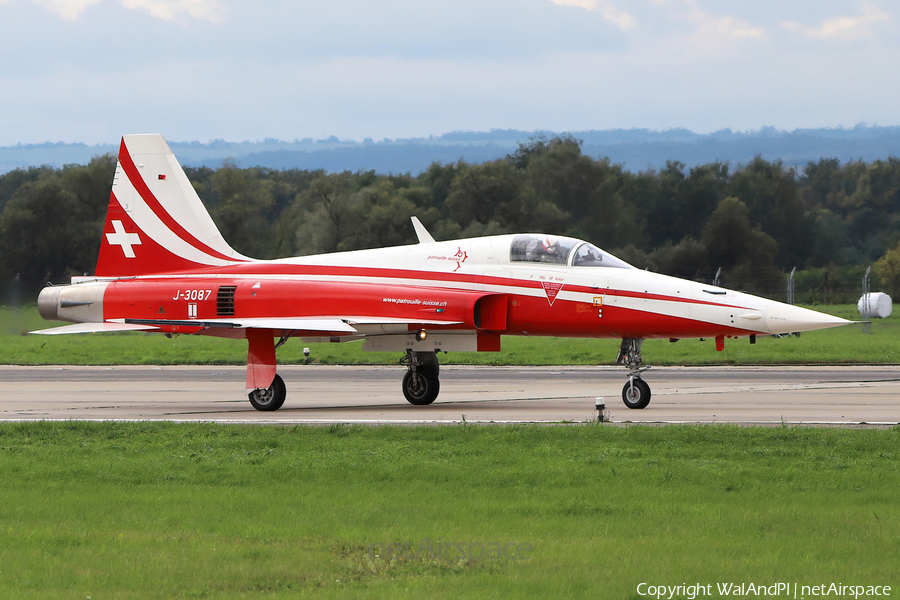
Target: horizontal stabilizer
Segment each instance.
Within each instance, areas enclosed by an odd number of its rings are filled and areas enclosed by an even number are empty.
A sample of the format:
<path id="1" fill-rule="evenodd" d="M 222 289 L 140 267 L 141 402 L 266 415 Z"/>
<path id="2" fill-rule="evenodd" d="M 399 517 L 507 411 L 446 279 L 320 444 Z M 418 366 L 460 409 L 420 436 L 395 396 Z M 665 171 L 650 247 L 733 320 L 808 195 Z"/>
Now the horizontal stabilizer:
<path id="1" fill-rule="evenodd" d="M 108 323 L 79 323 L 47 329 L 27 332 L 31 334 L 50 335 L 87 333 L 100 333 L 130 331 L 151 331 L 159 329 L 153 325 L 106 322 Z"/>

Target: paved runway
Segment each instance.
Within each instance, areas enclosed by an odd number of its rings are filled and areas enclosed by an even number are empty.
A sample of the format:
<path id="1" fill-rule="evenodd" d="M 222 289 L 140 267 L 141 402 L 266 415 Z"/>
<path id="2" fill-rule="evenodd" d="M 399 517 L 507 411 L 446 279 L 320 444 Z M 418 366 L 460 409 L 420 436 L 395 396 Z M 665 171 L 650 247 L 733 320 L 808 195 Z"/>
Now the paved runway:
<path id="1" fill-rule="evenodd" d="M 0 366 L 0 421 L 89 419 L 94 420 L 164 420 L 294 424 L 305 423 L 416 423 L 497 422 L 543 422 L 596 420 L 595 397 L 604 396 L 608 421 L 615 423 L 717 422 L 759 424 L 895 425 L 900 421 L 900 366 L 750 367 L 656 367 L 643 374 L 653 391 L 650 405 L 642 410 L 628 410 L 620 399 L 626 371 L 619 367 L 497 367 L 441 366 L 441 395 L 432 406 L 409 406 L 399 390 L 404 368 L 397 366 L 279 366 L 289 394 L 283 408 L 271 414 L 253 410 L 243 393 L 244 367 L 24 367 Z"/>

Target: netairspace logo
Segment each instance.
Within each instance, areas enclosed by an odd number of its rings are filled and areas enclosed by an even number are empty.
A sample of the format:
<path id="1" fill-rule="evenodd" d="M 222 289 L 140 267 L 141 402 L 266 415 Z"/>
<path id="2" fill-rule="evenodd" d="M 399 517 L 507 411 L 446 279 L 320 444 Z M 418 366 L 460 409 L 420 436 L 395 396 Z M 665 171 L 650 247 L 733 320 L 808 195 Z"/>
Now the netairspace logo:
<path id="1" fill-rule="evenodd" d="M 637 595 L 669 600 L 684 598 L 694 600 L 699 597 L 715 595 L 719 597 L 735 596 L 740 597 L 753 596 L 784 597 L 802 600 L 823 597 L 844 597 L 856 599 L 862 597 L 891 597 L 892 586 L 872 585 L 846 585 L 842 583 L 836 583 L 813 585 L 802 585 L 795 583 L 776 583 L 767 585 L 752 583 L 683 584 L 674 586 L 666 585 L 654 585 L 643 582 L 637 585 Z"/>

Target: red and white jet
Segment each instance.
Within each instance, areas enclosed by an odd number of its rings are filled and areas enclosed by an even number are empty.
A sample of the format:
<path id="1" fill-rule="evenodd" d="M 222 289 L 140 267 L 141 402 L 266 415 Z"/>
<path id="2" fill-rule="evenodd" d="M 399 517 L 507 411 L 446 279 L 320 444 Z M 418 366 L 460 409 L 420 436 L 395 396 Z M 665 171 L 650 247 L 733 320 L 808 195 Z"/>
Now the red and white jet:
<path id="1" fill-rule="evenodd" d="M 618 361 L 630 369 L 622 398 L 629 408 L 645 408 L 650 400 L 650 387 L 642 380 L 641 343 L 646 338 L 714 338 L 720 351 L 726 337 L 750 337 L 821 329 L 847 324 L 847 320 L 740 292 L 636 269 L 590 243 L 571 238 L 538 234 L 505 235 L 437 242 L 414 216 L 412 220 L 419 242 L 412 245 L 273 260 L 256 260 L 239 254 L 224 240 L 162 135 L 125 135 L 121 144 L 95 276 L 72 278 L 71 284 L 44 288 L 37 301 L 43 318 L 77 323 L 34 333 L 51 334 L 139 330 L 175 334 L 199 334 L 248 340 L 249 347 L 246 386 L 251 404 L 258 410 L 277 410 L 286 397 L 284 381 L 276 373 L 276 349 L 293 336 L 309 342 L 364 340 L 364 350 L 406 352 L 402 392 L 411 404 L 428 405 L 439 395 L 439 351 L 499 351 L 502 335 L 545 336 L 622 339 Z"/>

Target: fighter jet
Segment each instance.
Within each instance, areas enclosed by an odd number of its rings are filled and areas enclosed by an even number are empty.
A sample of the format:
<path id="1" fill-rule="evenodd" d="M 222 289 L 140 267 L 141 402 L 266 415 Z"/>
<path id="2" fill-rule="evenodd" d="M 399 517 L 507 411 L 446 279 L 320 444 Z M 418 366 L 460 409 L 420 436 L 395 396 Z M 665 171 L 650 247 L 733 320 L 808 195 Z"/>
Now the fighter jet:
<path id="1" fill-rule="evenodd" d="M 816 330 L 850 323 L 844 319 L 728 289 L 637 269 L 587 241 L 539 232 L 437 241 L 415 217 L 411 218 L 418 244 L 271 260 L 256 260 L 235 252 L 223 238 L 164 138 L 157 134 L 123 136 L 95 275 L 72 278 L 71 284 L 46 287 L 38 296 L 39 313 L 46 319 L 76 323 L 33 333 L 50 334 L 121 331 L 140 331 L 247 339 L 248 345 L 246 388 L 251 405 L 261 411 L 278 410 L 286 399 L 286 387 L 277 372 L 276 349 L 295 337 L 307 342 L 342 342 L 362 340 L 365 351 L 398 351 L 406 368 L 401 388 L 408 402 L 428 406 L 439 396 L 439 352 L 500 351 L 502 335 L 621 339 L 617 362 L 629 368 L 621 397 L 629 409 L 646 408 L 652 393 L 645 380 L 640 347 L 644 339 L 712 338 L 721 351 L 726 338 L 742 338 Z"/>

